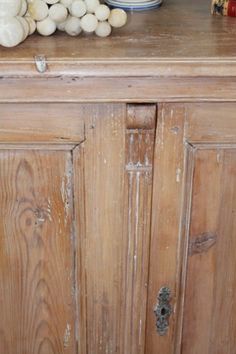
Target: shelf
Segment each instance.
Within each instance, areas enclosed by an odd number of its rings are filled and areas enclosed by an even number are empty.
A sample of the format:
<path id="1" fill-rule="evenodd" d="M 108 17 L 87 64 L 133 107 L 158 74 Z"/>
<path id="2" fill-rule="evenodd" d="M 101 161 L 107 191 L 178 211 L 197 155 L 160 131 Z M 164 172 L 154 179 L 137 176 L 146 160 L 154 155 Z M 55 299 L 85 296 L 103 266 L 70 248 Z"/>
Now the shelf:
<path id="1" fill-rule="evenodd" d="M 138 13 L 130 13 L 128 25 L 121 29 L 114 30 L 111 37 L 104 39 L 98 38 L 93 35 L 88 36 L 84 35 L 74 38 L 61 33 L 57 33 L 51 37 L 45 38 L 34 34 L 18 47 L 9 49 L 0 47 L 0 76 L 29 75 L 37 75 L 34 63 L 34 56 L 44 54 L 47 60 L 48 70 L 46 74 L 55 76 L 62 74 L 86 76 L 163 76 L 204 76 L 208 75 L 221 76 L 236 76 L 236 46 L 235 37 L 236 19 L 227 17 L 214 17 L 210 15 L 210 0 L 166 0 L 160 9 Z"/>

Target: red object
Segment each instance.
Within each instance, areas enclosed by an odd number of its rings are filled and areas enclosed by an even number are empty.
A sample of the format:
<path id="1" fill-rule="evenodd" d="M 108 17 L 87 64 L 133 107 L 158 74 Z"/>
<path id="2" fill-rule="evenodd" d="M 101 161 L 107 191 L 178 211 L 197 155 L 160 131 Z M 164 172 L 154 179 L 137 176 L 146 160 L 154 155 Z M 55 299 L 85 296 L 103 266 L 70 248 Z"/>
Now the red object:
<path id="1" fill-rule="evenodd" d="M 228 11 L 227 15 L 229 16 L 236 17 L 236 0 L 229 0 L 228 7 Z"/>

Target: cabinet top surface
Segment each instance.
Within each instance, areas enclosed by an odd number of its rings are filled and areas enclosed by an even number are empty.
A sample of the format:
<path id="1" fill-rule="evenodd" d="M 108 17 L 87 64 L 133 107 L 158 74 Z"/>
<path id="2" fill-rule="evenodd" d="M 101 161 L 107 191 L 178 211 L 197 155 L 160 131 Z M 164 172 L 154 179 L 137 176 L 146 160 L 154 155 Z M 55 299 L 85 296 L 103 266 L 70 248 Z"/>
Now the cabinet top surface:
<path id="1" fill-rule="evenodd" d="M 115 30 L 109 38 L 103 39 L 92 36 L 83 35 L 77 38 L 70 37 L 60 33 L 47 38 L 36 35 L 32 36 L 19 46 L 11 49 L 0 47 L 0 74 L 9 68 L 13 71 L 13 62 L 16 68 L 20 65 L 28 65 L 28 70 L 32 70 L 35 55 L 44 54 L 49 64 L 54 65 L 54 71 L 62 70 L 69 64 L 72 71 L 79 70 L 79 65 L 104 65 L 102 72 L 112 71 L 112 65 L 122 65 L 122 72 L 134 66 L 137 75 L 142 74 L 142 68 L 149 68 L 150 73 L 169 75 L 181 74 L 190 75 L 236 75 L 236 44 L 235 40 L 236 26 L 236 18 L 212 16 L 210 12 L 211 0 L 164 0 L 164 4 L 160 9 L 138 13 L 129 13 L 128 23 L 124 28 Z M 148 70 L 144 70 L 143 74 L 149 74 Z M 106 68 L 104 64 L 109 64 Z"/>

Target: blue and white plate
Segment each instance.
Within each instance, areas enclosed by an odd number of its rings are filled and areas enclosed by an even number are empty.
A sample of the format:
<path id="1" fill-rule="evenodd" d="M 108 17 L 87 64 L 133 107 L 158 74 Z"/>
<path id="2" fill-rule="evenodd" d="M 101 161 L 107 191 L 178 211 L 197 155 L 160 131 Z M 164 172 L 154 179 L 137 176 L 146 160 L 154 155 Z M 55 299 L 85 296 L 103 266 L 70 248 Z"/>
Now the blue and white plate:
<path id="1" fill-rule="evenodd" d="M 136 11 L 149 10 L 154 9 L 160 7 L 163 1 L 163 0 L 117 0 L 105 0 L 106 3 L 112 7 L 123 8 L 121 9 L 128 10 Z"/>

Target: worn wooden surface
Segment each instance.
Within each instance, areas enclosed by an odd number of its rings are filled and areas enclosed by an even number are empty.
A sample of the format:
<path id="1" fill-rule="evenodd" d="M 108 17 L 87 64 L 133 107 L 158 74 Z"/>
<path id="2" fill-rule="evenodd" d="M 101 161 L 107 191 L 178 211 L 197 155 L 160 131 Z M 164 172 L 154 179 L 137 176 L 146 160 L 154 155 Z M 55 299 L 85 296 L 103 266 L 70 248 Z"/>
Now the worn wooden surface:
<path id="1" fill-rule="evenodd" d="M 1 307 L 0 330 L 0 354 L 7 354 L 38 354 L 42 353 L 53 354 L 76 353 L 75 321 L 76 315 L 74 286 L 75 280 L 74 265 L 74 244 L 72 232 L 72 203 L 71 156 L 70 151 L 43 151 L 13 150 L 0 151 L 0 206 L 0 303 Z"/>
<path id="2" fill-rule="evenodd" d="M 210 12 L 210 1 L 202 0 L 165 0 L 161 9 L 129 14 L 128 25 L 121 29 L 114 30 L 111 37 L 104 39 L 82 35 L 78 39 L 59 33 L 48 38 L 44 38 L 36 34 L 14 49 L 0 48 L 0 75 L 16 74 L 38 75 L 33 61 L 36 55 L 43 54 L 47 57 L 48 67 L 47 75 L 59 75 L 70 74 L 82 76 L 141 76 L 160 75 L 173 76 L 177 75 L 194 76 L 231 76 L 236 74 L 235 23 L 235 19 L 227 17 L 211 17 Z"/>
<path id="3" fill-rule="evenodd" d="M 78 296 L 80 326 L 79 343 L 80 353 L 102 353 L 143 353 L 145 344 L 146 305 L 149 255 L 150 224 L 152 185 L 152 174 L 154 139 L 156 116 L 156 105 L 136 106 L 128 106 L 128 115 L 124 104 L 103 105 L 88 106 L 85 123 L 85 132 L 86 138 L 83 144 L 78 147 L 75 156 L 76 160 L 80 167 L 78 171 L 79 179 L 75 179 L 75 201 L 79 208 L 76 217 L 79 221 L 80 233 L 78 240 L 79 253 L 78 264 L 78 284 L 81 284 Z M 146 130 L 145 121 L 145 116 L 149 117 L 150 125 Z"/>
<path id="4" fill-rule="evenodd" d="M 149 285 L 148 317 L 146 353 L 153 354 L 158 352 L 179 354 L 220 353 L 233 354 L 235 347 L 235 332 L 236 328 L 234 295 L 236 284 L 234 275 L 235 263 L 235 186 L 236 164 L 235 155 L 236 137 L 235 104 L 197 104 L 163 104 L 159 118 L 157 137 L 157 148 L 154 172 L 154 182 L 151 254 Z M 157 334 L 155 327 L 155 317 L 153 313 L 158 292 L 161 286 L 169 286 L 172 294 L 171 300 L 172 312 L 167 335 L 162 337 Z"/>

